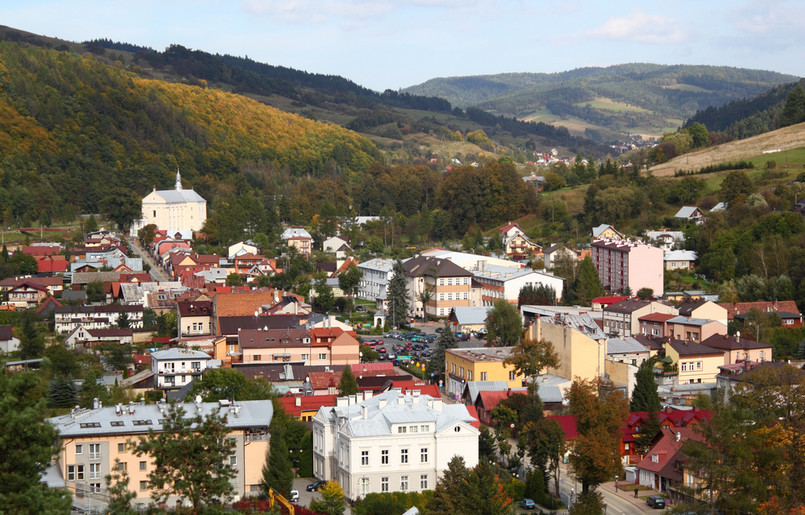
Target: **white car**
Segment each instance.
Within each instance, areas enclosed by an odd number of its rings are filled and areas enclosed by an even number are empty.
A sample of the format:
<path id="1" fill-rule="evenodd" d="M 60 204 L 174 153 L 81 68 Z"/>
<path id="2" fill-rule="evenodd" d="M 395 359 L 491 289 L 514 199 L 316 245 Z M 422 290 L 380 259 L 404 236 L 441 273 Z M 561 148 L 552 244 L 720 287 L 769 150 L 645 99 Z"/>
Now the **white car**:
<path id="1" fill-rule="evenodd" d="M 297 503 L 299 500 L 299 494 L 298 490 L 291 490 L 290 492 L 290 496 L 289 501 L 293 503 Z"/>

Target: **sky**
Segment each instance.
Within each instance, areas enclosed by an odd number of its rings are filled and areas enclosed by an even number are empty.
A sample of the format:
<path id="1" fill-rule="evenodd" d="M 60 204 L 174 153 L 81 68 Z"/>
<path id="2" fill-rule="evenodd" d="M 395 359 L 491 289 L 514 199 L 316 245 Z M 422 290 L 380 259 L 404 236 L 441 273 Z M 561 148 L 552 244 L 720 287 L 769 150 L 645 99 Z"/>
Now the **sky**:
<path id="1" fill-rule="evenodd" d="M 800 0 L 681 0 L 670 2 L 603 0 L 528 1 L 522 0 L 127 0 L 0 0 L 0 24 L 38 34 L 77 42 L 101 38 L 149 47 L 161 51 L 173 43 L 210 53 L 227 54 L 316 73 L 340 75 L 375 91 L 396 90 L 438 77 L 479 75 L 514 72 L 559 72 L 587 66 L 604 66 L 635 62 L 666 64 L 700 64 L 742 67 L 805 76 L 805 3 Z"/>

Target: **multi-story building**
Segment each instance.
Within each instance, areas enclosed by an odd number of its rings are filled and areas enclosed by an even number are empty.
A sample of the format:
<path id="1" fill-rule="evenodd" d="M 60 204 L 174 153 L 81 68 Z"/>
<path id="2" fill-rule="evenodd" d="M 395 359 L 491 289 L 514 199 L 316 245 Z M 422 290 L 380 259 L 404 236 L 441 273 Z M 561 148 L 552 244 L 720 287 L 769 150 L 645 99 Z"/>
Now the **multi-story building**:
<path id="1" fill-rule="evenodd" d="M 643 288 L 650 288 L 655 295 L 662 295 L 664 288 L 664 253 L 660 248 L 630 240 L 618 239 L 599 239 L 592 242 L 592 260 L 597 270 L 603 287 L 610 292 L 615 293 L 629 290 L 636 292 Z"/>
<path id="2" fill-rule="evenodd" d="M 255 330 L 245 329 L 238 332 L 238 347 L 242 355 L 242 364 L 273 363 L 290 363 L 311 366 L 326 366 L 355 364 L 360 362 L 360 343 L 353 336 L 339 328 L 308 329 L 304 328 L 292 328 L 290 329 L 259 329 Z"/>
<path id="3" fill-rule="evenodd" d="M 212 335 L 213 303 L 210 301 L 189 301 L 181 301 L 177 303 L 178 309 L 178 336 L 182 337 Z"/>
<path id="4" fill-rule="evenodd" d="M 142 214 L 141 219 L 132 224 L 130 235 L 135 236 L 138 230 L 147 225 L 154 224 L 160 229 L 166 230 L 171 234 L 180 231 L 200 231 L 207 217 L 207 211 L 206 200 L 192 190 L 183 190 L 180 174 L 177 170 L 174 190 L 155 190 L 142 199 Z"/>
<path id="5" fill-rule="evenodd" d="M 413 316 L 422 316 L 443 317 L 448 316 L 452 308 L 462 306 L 471 306 L 472 282 L 473 273 L 449 260 L 421 255 L 410 259 L 404 263 L 405 274 L 408 279 L 409 293 L 414 309 Z M 423 303 L 422 296 L 427 291 L 429 299 Z"/>
<path id="6" fill-rule="evenodd" d="M 640 318 L 653 313 L 661 313 L 676 316 L 678 311 L 674 306 L 662 302 L 628 298 L 605 307 L 602 311 L 602 323 L 604 332 L 611 336 L 622 337 L 640 335 Z M 669 327 L 666 322 L 665 328 Z"/>
<path id="7" fill-rule="evenodd" d="M 544 374 L 552 374 L 566 378 L 595 379 L 604 375 L 607 355 L 607 337 L 589 315 L 568 313 L 540 312 L 539 308 L 531 307 L 531 315 L 535 318 L 526 331 L 526 338 L 536 341 L 543 340 L 551 342 L 559 358 L 559 367 L 545 369 Z"/>
<path id="8" fill-rule="evenodd" d="M 676 378 L 671 377 L 674 384 L 715 383 L 716 377 L 719 373 L 719 367 L 725 364 L 725 351 L 693 342 L 674 340 L 663 343 L 666 358 L 670 358 L 671 367 L 676 369 Z"/>
<path id="9" fill-rule="evenodd" d="M 395 389 L 373 396 L 368 392 L 354 396 L 337 398 L 336 406 L 321 407 L 312 420 L 314 476 L 321 480 L 334 480 L 340 483 L 347 498 L 356 499 L 370 493 L 403 492 L 420 492 L 433 489 L 440 475 L 454 456 L 461 456 L 468 468 L 478 464 L 478 423 L 463 404 L 444 404 L 441 399 L 419 394 L 416 390 L 404 394 Z"/>
<path id="10" fill-rule="evenodd" d="M 168 390 L 178 389 L 188 384 L 195 378 L 200 377 L 210 364 L 211 356 L 201 351 L 179 348 L 178 347 L 151 353 L 151 367 L 156 379 L 157 388 Z"/>
<path id="11" fill-rule="evenodd" d="M 680 315 L 667 320 L 667 326 L 669 331 L 669 335 L 677 339 L 682 339 L 698 343 L 702 343 L 704 339 L 706 339 L 714 335 L 723 335 L 727 334 L 727 326 L 717 321 L 683 316 Z"/>
<path id="12" fill-rule="evenodd" d="M 520 290 L 527 285 L 541 285 L 553 288 L 556 302 L 560 301 L 563 293 L 564 285 L 564 278 L 526 268 L 517 268 L 492 265 L 488 265 L 484 262 L 480 262 L 479 265 L 470 269 L 473 274 L 473 280 L 476 286 L 481 289 L 480 295 L 482 306 L 492 306 L 496 300 L 503 299 L 511 303 L 517 303 Z"/>
<path id="13" fill-rule="evenodd" d="M 303 228 L 288 228 L 281 234 L 281 239 L 286 242 L 287 246 L 296 248 L 299 254 L 305 256 L 309 256 L 312 251 L 312 236 Z"/>
<path id="14" fill-rule="evenodd" d="M 129 327 L 133 329 L 143 328 L 143 305 L 106 305 L 104 306 L 57 306 L 54 310 L 55 329 L 56 333 L 66 334 L 73 331 L 78 325 L 82 325 L 87 329 L 107 329 L 119 324 L 121 314 L 126 313 Z"/>
<path id="15" fill-rule="evenodd" d="M 104 479 L 116 467 L 129 475 L 129 488 L 136 496 L 132 501 L 137 504 L 152 503 L 148 475 L 154 468 L 154 460 L 150 455 L 136 456 L 132 451 L 131 442 L 148 435 L 149 430 L 161 432 L 167 407 L 164 403 L 156 404 L 128 404 L 90 409 L 75 409 L 71 413 L 47 420 L 58 430 L 58 454 L 56 467 L 67 488 L 74 496 L 74 505 L 102 513 L 109 498 L 108 487 Z M 268 428 L 273 416 L 271 400 L 210 403 L 186 403 L 182 405 L 187 417 L 207 416 L 216 411 L 225 416 L 230 438 L 235 443 L 234 452 L 228 462 L 237 470 L 233 483 L 235 497 L 255 495 L 261 492 L 261 471 L 269 444 Z M 178 499 L 170 498 L 168 503 L 173 507 Z"/>
<path id="16" fill-rule="evenodd" d="M 445 387 L 447 395 L 456 398 L 462 395 L 466 384 L 475 381 L 507 381 L 509 387 L 522 387 L 524 377 L 516 373 L 513 366 L 504 364 L 504 360 L 511 355 L 513 347 L 480 347 L 476 348 L 464 348 L 446 349 L 445 354 L 445 372 L 446 382 Z"/>
<path id="17" fill-rule="evenodd" d="M 387 297 L 388 284 L 393 274 L 392 270 L 394 261 L 389 259 L 376 258 L 356 265 L 363 273 L 359 286 L 357 297 L 361 299 L 377 302 L 379 307 L 384 307 Z"/>

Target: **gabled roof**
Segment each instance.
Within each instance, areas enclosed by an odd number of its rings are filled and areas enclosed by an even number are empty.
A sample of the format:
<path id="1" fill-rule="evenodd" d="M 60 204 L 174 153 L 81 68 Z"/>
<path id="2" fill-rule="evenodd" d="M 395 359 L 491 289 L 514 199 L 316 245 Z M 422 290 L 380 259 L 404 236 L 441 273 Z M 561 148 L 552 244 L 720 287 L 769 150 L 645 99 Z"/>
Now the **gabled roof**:
<path id="1" fill-rule="evenodd" d="M 702 344 L 716 349 L 729 350 L 769 349 L 771 345 L 752 340 L 744 337 L 739 340 L 734 336 L 727 334 L 723 335 L 715 334 L 702 341 Z"/>
<path id="2" fill-rule="evenodd" d="M 578 432 L 575 417 L 572 415 L 562 415 L 558 416 L 548 416 L 547 419 L 558 422 L 564 433 L 564 440 L 566 441 L 575 440 L 578 436 Z"/>
<path id="3" fill-rule="evenodd" d="M 166 360 L 189 359 L 198 359 L 207 360 L 211 359 L 211 356 L 203 352 L 190 349 L 185 349 L 176 347 L 165 350 L 156 351 L 151 354 L 152 360 Z"/>
<path id="4" fill-rule="evenodd" d="M 426 276 L 443 278 L 446 277 L 472 277 L 472 273 L 449 260 L 420 255 L 405 261 L 404 266 L 405 274 L 410 277 Z"/>
<path id="5" fill-rule="evenodd" d="M 604 304 L 608 305 L 616 303 L 629 298 L 628 296 L 603 296 L 601 297 L 597 297 L 591 300 L 591 304 Z"/>
<path id="6" fill-rule="evenodd" d="M 682 340 L 671 340 L 666 343 L 669 345 L 678 353 L 680 357 L 686 356 L 705 355 L 723 355 L 724 351 L 723 350 L 710 347 L 692 341 Z"/>
<path id="7" fill-rule="evenodd" d="M 676 317 L 677 315 L 661 313 L 652 313 L 645 315 L 638 318 L 639 321 L 664 323 Z"/>
<path id="8" fill-rule="evenodd" d="M 676 218 L 683 218 L 688 219 L 695 216 L 702 216 L 702 212 L 698 207 L 692 206 L 685 206 L 680 208 L 674 216 Z"/>
<path id="9" fill-rule="evenodd" d="M 634 312 L 649 305 L 651 301 L 634 298 L 628 298 L 610 305 L 603 308 L 604 312 L 622 313 L 626 314 Z"/>
<path id="10" fill-rule="evenodd" d="M 795 301 L 758 301 L 756 302 L 716 303 L 720 306 L 726 309 L 728 313 L 728 318 L 732 319 L 737 315 L 746 314 L 752 309 L 757 309 L 762 312 L 766 313 L 783 311 L 798 314 L 800 313 Z"/>
<path id="11" fill-rule="evenodd" d="M 676 481 L 682 481 L 681 471 L 676 470 L 675 464 L 680 458 L 678 455 L 682 448 L 684 441 L 689 439 L 700 440 L 700 436 L 691 428 L 681 427 L 671 429 L 663 429 L 661 432 L 662 436 L 655 446 L 650 450 L 646 456 L 637 466 L 638 469 L 656 473 L 661 476 L 669 478 Z"/>

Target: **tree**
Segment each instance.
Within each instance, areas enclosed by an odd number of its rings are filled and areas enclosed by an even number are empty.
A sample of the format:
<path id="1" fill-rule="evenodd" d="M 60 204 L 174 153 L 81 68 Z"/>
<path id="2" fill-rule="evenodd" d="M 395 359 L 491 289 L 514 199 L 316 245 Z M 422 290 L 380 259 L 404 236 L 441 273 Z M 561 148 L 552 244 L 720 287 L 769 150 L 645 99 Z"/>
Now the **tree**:
<path id="1" fill-rule="evenodd" d="M 205 402 L 216 402 L 222 399 L 228 399 L 238 401 L 275 399 L 276 393 L 271 384 L 263 378 L 247 379 L 239 370 L 228 368 L 207 369 L 201 378 L 194 381 L 190 396 L 201 395 Z"/>
<path id="2" fill-rule="evenodd" d="M 636 382 L 630 403 L 630 410 L 633 412 L 642 411 L 651 412 L 660 410 L 661 406 L 656 383 L 654 379 L 654 374 L 653 369 L 656 358 L 652 358 L 643 362 L 636 373 Z"/>
<path id="3" fill-rule="evenodd" d="M 555 289 L 547 285 L 530 283 L 522 287 L 518 295 L 518 308 L 524 305 L 556 305 L 556 294 Z"/>
<path id="4" fill-rule="evenodd" d="M 516 307 L 508 302 L 504 299 L 499 299 L 495 301 L 492 309 L 488 311 L 487 315 L 486 324 L 487 340 L 490 344 L 498 346 L 513 346 L 517 344 L 522 336 L 523 328 L 522 320 Z"/>
<path id="5" fill-rule="evenodd" d="M 226 285 L 232 287 L 243 286 L 243 278 L 236 272 L 232 272 L 227 275 L 226 280 Z"/>
<path id="6" fill-rule="evenodd" d="M 445 350 L 458 347 L 458 342 L 451 328 L 449 320 L 445 319 L 442 333 L 437 337 L 432 355 L 427 365 L 426 371 L 430 377 L 434 378 L 443 379 L 445 372 Z"/>
<path id="7" fill-rule="evenodd" d="M 148 224 L 138 230 L 138 238 L 143 246 L 147 247 L 150 246 L 154 239 L 156 233 L 157 227 L 155 224 Z"/>
<path id="8" fill-rule="evenodd" d="M 566 448 L 564 431 L 556 420 L 541 417 L 537 420 L 526 424 L 523 431 L 523 437 L 530 456 L 532 465 L 536 467 L 545 478 L 549 473 L 553 475 L 555 492 L 559 492 L 560 471 L 560 465 L 564 457 Z"/>
<path id="9" fill-rule="evenodd" d="M 100 303 L 106 301 L 106 294 L 104 290 L 102 281 L 92 281 L 87 284 L 85 289 L 88 303 Z"/>
<path id="10" fill-rule="evenodd" d="M 573 287 L 573 299 L 580 305 L 589 305 L 592 299 L 604 295 L 604 290 L 595 266 L 590 258 L 586 257 L 579 265 L 579 272 Z"/>
<path id="11" fill-rule="evenodd" d="M 517 343 L 512 351 L 511 355 L 504 359 L 504 365 L 512 365 L 517 375 L 523 375 L 530 378 L 528 387 L 530 394 L 536 395 L 538 386 L 537 378 L 545 368 L 557 368 L 559 365 L 559 358 L 551 342 L 546 340 L 539 340 L 523 339 Z"/>
<path id="12" fill-rule="evenodd" d="M 22 313 L 22 326 L 20 338 L 20 354 L 22 359 L 32 359 L 41 357 L 45 349 L 44 337 L 40 332 L 36 324 L 36 315 L 34 310 L 27 310 Z"/>
<path id="13" fill-rule="evenodd" d="M 134 445 L 134 454 L 138 456 L 149 455 L 155 466 L 148 476 L 148 482 L 152 490 L 152 498 L 157 502 L 165 502 L 172 495 L 188 501 L 193 505 L 193 513 L 198 513 L 202 505 L 220 504 L 227 501 L 232 495 L 233 489 L 232 480 L 237 472 L 228 462 L 234 451 L 234 443 L 228 435 L 229 431 L 225 418 L 216 411 L 204 417 L 200 415 L 189 416 L 181 404 L 170 403 L 160 432 L 149 429 L 148 435 L 140 438 Z"/>
<path id="14" fill-rule="evenodd" d="M 653 298 L 654 292 L 652 288 L 644 287 L 638 290 L 636 294 L 637 297 L 642 300 L 650 300 Z"/>
<path id="15" fill-rule="evenodd" d="M 719 190 L 719 199 L 729 204 L 733 203 L 735 199 L 742 195 L 747 196 L 754 192 L 755 188 L 750 177 L 743 170 L 731 171 L 724 179 Z"/>
<path id="16" fill-rule="evenodd" d="M 342 371 L 341 377 L 339 383 L 339 396 L 347 396 L 357 394 L 359 390 L 358 384 L 350 365 L 346 365 Z"/>
<path id="17" fill-rule="evenodd" d="M 53 514 L 69 512 L 72 499 L 66 489 L 50 488 L 40 481 L 43 473 L 49 465 L 57 450 L 54 445 L 57 436 L 56 431 L 44 418 L 45 409 L 40 378 L 31 372 L 0 373 L 0 413 L 4 413 L 0 420 L 0 505 L 3 511 L 9 513 L 38 513 Z"/>
<path id="18" fill-rule="evenodd" d="M 621 391 L 598 379 L 576 381 L 572 383 L 569 394 L 570 413 L 576 417 L 577 430 L 579 434 L 570 456 L 570 461 L 575 475 L 582 485 L 582 493 L 594 491 L 597 486 L 613 477 L 621 469 L 619 446 L 621 428 L 628 415 L 628 404 Z"/>
<path id="19" fill-rule="evenodd" d="M 132 354 L 132 346 L 129 344 L 108 343 L 102 347 L 103 356 L 102 358 L 104 363 L 115 370 L 123 370 L 127 369 L 129 365 L 133 364 L 134 360 Z"/>
<path id="20" fill-rule="evenodd" d="M 395 261 L 392 269 L 393 273 L 388 286 L 389 321 L 392 326 L 397 327 L 406 322 L 409 310 L 409 295 L 403 262 L 399 259 Z"/>
<path id="21" fill-rule="evenodd" d="M 18 271 L 19 275 L 29 275 L 36 274 L 38 270 L 38 261 L 32 256 L 16 250 L 7 262 L 14 267 Z"/>
<path id="22" fill-rule="evenodd" d="M 325 277 L 320 277 L 315 283 L 314 287 L 316 292 L 316 296 L 314 300 L 314 304 L 317 310 L 322 313 L 329 313 L 335 306 L 335 300 L 332 287 L 327 284 Z"/>
<path id="23" fill-rule="evenodd" d="M 125 233 L 131 224 L 142 216 L 142 201 L 140 196 L 136 192 L 124 187 L 114 187 L 99 203 L 99 207 L 101 211 L 107 218 L 113 222 Z"/>
<path id="24" fill-rule="evenodd" d="M 347 270 L 338 276 L 339 287 L 346 295 L 354 297 L 357 293 L 360 285 L 360 282 L 363 276 L 363 270 L 353 263 Z"/>
<path id="25" fill-rule="evenodd" d="M 345 512 L 344 499 L 344 494 L 340 485 L 334 481 L 328 481 L 320 491 L 321 497 L 313 500 L 310 504 L 310 509 L 315 512 L 330 515 L 341 515 Z"/>
<path id="26" fill-rule="evenodd" d="M 495 465 L 488 460 L 481 460 L 475 468 L 468 471 L 465 483 L 464 494 L 461 498 L 462 508 L 458 513 L 484 515 L 501 515 L 513 513 L 513 500 L 506 492 L 501 482 Z"/>
<path id="27" fill-rule="evenodd" d="M 109 495 L 109 502 L 107 506 L 107 513 L 116 514 L 132 515 L 137 512 L 131 507 L 131 501 L 136 498 L 136 493 L 129 490 L 128 487 L 130 480 L 126 469 L 120 469 L 120 460 L 116 458 L 112 472 L 105 477 L 106 482 Z"/>
<path id="28" fill-rule="evenodd" d="M 94 215 L 90 215 L 85 225 L 84 224 L 84 228 L 87 233 L 91 233 L 97 231 L 99 227 L 96 219 Z"/>
<path id="29" fill-rule="evenodd" d="M 130 320 L 127 311 L 123 310 L 118 317 L 117 324 L 118 328 L 125 329 L 130 328 Z"/>
<path id="30" fill-rule="evenodd" d="M 283 423 L 278 419 L 272 421 L 270 429 L 270 444 L 262 471 L 262 480 L 261 485 L 265 493 L 272 489 L 287 498 L 290 496 L 290 491 L 293 487 L 293 472 L 288 450 L 284 437 Z"/>
<path id="31" fill-rule="evenodd" d="M 447 468 L 443 472 L 441 478 L 438 479 L 433 495 L 427 505 L 426 513 L 429 515 L 453 515 L 457 513 L 462 513 L 462 500 L 464 496 L 466 486 L 465 485 L 468 474 L 464 460 L 461 456 L 455 455 L 450 460 Z"/>

